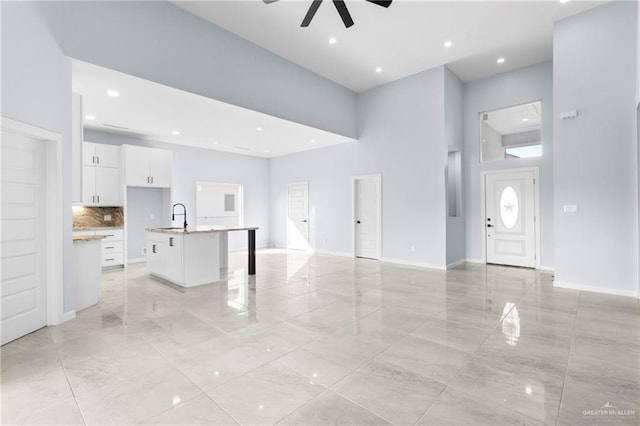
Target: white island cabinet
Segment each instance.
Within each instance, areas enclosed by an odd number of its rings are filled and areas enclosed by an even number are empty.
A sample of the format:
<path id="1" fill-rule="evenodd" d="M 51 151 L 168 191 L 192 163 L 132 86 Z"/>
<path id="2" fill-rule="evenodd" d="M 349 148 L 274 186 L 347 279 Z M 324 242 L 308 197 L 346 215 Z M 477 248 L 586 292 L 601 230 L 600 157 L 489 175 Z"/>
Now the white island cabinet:
<path id="1" fill-rule="evenodd" d="M 184 233 L 174 232 L 170 233 L 147 231 L 147 263 L 151 274 L 158 277 L 184 287 L 191 287 L 219 281 L 220 277 L 220 246 L 218 233 Z"/>
<path id="2" fill-rule="evenodd" d="M 241 231 L 248 231 L 247 270 L 247 275 L 255 275 L 255 234 L 258 227 L 244 227 L 240 228 L 203 226 L 201 227 L 184 229 L 180 228 L 147 228 L 147 265 L 152 275 L 184 287 L 191 287 L 220 281 L 220 269 L 227 266 L 228 238 L 228 232 Z"/>

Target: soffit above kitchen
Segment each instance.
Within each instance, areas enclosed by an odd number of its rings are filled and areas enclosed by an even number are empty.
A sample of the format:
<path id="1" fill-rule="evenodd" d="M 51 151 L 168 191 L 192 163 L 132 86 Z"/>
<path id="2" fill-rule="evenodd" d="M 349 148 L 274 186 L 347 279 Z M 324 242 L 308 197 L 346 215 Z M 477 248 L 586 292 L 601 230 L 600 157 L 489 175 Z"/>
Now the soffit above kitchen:
<path id="1" fill-rule="evenodd" d="M 78 60 L 72 60 L 72 90 L 82 96 L 84 123 L 85 128 L 137 136 L 145 139 L 239 154 L 270 158 L 351 142 L 353 139 L 198 95 Z"/>
<path id="2" fill-rule="evenodd" d="M 346 28 L 331 0 L 324 0 L 307 28 L 300 26 L 313 0 L 282 0 L 265 2 L 260 0 L 211 1 L 172 1 L 178 6 L 266 49 L 356 92 L 360 92 L 441 65 L 446 65 L 464 81 L 471 81 L 552 59 L 553 22 L 577 14 L 601 4 L 606 1 L 563 0 L 525 1 L 457 1 L 395 0 L 386 8 L 364 0 L 348 0 L 344 2 L 354 22 L 353 26 Z M 497 64 L 497 58 L 504 58 L 504 62 Z"/>

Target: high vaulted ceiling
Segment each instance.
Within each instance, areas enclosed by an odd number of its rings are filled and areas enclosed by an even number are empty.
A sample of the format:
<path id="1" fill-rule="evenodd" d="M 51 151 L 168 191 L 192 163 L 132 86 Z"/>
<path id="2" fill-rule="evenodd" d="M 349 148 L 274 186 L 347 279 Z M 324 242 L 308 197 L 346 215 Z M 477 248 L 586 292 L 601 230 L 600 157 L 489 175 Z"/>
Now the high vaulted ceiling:
<path id="1" fill-rule="evenodd" d="M 312 0 L 281 0 L 268 4 L 260 0 L 173 1 L 176 5 L 254 43 L 337 83 L 358 92 L 441 65 L 445 64 L 465 82 L 552 59 L 553 22 L 584 11 L 606 2 L 574 0 L 562 3 L 558 0 L 532 1 L 460 1 L 394 0 L 388 9 L 362 0 L 345 0 L 355 24 L 351 28 L 345 28 L 332 2 L 327 0 L 322 3 L 309 27 L 301 29 L 300 25 Z M 496 64 L 498 57 L 506 58 L 503 64 Z M 444 47 L 445 41 L 451 41 L 451 47 Z M 330 44 L 328 39 L 336 38 L 335 44 Z"/>

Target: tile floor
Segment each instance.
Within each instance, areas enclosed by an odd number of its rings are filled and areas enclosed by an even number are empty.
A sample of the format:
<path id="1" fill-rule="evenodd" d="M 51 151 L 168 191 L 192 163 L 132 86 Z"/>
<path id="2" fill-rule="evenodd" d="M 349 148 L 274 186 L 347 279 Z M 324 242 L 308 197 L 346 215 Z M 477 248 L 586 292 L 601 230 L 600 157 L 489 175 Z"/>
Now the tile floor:
<path id="1" fill-rule="evenodd" d="M 64 325 L 42 329 L 2 347 L 1 418 L 3 424 L 388 424 L 485 425 L 514 424 L 640 424 L 640 313 L 638 300 L 553 288 L 550 274 L 524 269 L 468 264 L 446 272 L 338 257 L 272 250 L 259 251 L 256 277 L 247 277 L 244 256 L 233 254 L 226 282 L 186 290 L 174 288 L 149 278 L 144 263 L 103 274 L 102 301 Z"/>

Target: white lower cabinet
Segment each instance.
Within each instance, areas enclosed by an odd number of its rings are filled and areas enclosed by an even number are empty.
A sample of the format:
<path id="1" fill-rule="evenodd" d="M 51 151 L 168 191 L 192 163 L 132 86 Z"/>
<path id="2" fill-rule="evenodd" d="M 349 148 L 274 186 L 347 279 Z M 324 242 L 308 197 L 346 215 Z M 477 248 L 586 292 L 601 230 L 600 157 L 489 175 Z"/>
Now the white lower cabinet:
<path id="1" fill-rule="evenodd" d="M 86 230 L 84 231 L 74 231 L 74 235 L 101 235 L 105 237 L 101 241 L 101 267 L 124 266 L 124 231 L 120 228 L 115 229 Z"/>
<path id="2" fill-rule="evenodd" d="M 159 277 L 184 287 L 191 287 L 219 281 L 220 271 L 220 245 L 218 233 L 189 233 L 185 234 L 153 232 L 147 231 L 147 264 L 151 274 Z"/>

